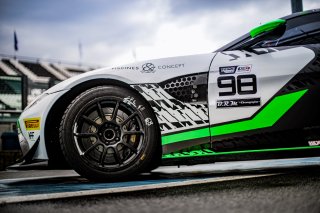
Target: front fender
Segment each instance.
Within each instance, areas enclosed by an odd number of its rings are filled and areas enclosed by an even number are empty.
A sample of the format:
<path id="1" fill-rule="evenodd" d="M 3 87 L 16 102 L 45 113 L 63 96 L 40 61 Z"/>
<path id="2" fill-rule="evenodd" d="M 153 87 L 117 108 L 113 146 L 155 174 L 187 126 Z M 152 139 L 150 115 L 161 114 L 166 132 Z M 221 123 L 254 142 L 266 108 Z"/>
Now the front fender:
<path id="1" fill-rule="evenodd" d="M 48 119 L 48 115 L 56 102 L 74 88 L 87 82 L 98 80 L 112 80 L 123 83 L 127 85 L 142 84 L 146 83 L 150 84 L 157 83 L 180 76 L 203 72 L 207 72 L 209 70 L 210 62 L 216 53 L 211 53 L 209 54 L 205 54 L 190 56 L 186 56 L 154 60 L 139 62 L 127 65 L 104 68 L 88 72 L 82 74 L 68 79 L 54 86 L 46 91 L 44 97 L 35 104 L 27 108 L 21 115 L 19 119 L 21 133 L 28 143 L 28 147 L 29 151 L 35 144 L 39 138 L 38 146 L 33 159 L 48 159 L 45 140 L 45 125 Z M 39 129 L 31 129 L 26 127 L 28 119 L 30 121 L 39 119 Z"/>
<path id="2" fill-rule="evenodd" d="M 97 79 L 111 79 L 123 82 L 127 84 L 136 84 L 153 83 L 157 83 L 179 76 L 191 74 L 197 72 L 207 72 L 209 69 L 210 63 L 216 53 L 211 53 L 207 54 L 202 54 L 189 56 L 185 56 L 151 60 L 139 62 L 134 63 L 130 64 L 99 69 L 92 71 L 87 72 L 83 74 L 75 76 L 64 81 L 58 84 L 51 88 L 46 92 L 50 93 L 55 92 L 61 90 L 67 90 L 86 81 Z"/>

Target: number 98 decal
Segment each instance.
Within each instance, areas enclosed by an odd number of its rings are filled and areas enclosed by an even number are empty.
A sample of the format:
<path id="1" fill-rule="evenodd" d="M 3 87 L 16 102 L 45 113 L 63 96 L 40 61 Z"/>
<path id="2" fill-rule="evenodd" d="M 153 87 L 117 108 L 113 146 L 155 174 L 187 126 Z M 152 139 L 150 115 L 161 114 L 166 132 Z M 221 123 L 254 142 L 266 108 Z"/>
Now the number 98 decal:
<path id="1" fill-rule="evenodd" d="M 223 88 L 224 89 L 229 88 L 229 91 L 219 92 L 219 96 L 232 96 L 237 94 L 241 95 L 256 94 L 257 92 L 257 82 L 256 75 L 252 74 L 247 74 L 249 75 L 238 75 L 237 77 L 233 76 L 221 76 L 217 78 L 217 84 L 219 88 Z"/>

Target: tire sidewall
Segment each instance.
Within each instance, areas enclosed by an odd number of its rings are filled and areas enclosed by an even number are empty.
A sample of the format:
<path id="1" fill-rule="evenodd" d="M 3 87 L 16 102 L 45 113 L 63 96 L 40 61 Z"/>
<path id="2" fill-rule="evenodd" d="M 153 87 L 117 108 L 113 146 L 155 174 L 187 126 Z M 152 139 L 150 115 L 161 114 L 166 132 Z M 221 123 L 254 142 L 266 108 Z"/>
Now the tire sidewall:
<path id="1" fill-rule="evenodd" d="M 60 127 L 60 142 L 62 150 L 69 164 L 80 174 L 90 179 L 97 180 L 101 180 L 125 178 L 142 171 L 151 164 L 152 155 L 156 154 L 159 141 L 159 137 L 156 119 L 152 110 L 147 101 L 134 91 L 130 89 L 114 86 L 99 86 L 86 91 L 80 94 L 69 106 L 65 112 Z M 75 121 L 80 114 L 83 107 L 100 98 L 112 99 L 119 98 L 123 100 L 129 100 L 130 107 L 134 109 L 138 113 L 144 128 L 144 141 L 145 145 L 132 162 L 131 162 L 120 170 L 115 171 L 92 166 L 85 157 L 81 156 L 76 145 L 73 134 L 73 130 Z M 147 125 L 146 120 L 150 121 L 151 118 L 152 124 Z"/>

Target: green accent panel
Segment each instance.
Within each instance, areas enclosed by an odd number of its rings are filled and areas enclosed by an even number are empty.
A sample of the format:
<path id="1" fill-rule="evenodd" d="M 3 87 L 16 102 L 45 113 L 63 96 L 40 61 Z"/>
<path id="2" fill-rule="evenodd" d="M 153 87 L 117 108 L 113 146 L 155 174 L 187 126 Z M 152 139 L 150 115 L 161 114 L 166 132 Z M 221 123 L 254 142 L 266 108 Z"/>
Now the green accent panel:
<path id="1" fill-rule="evenodd" d="M 223 125 L 212 127 L 210 129 L 212 137 L 216 136 L 233 133 L 251 130 L 269 127 L 273 126 L 300 98 L 308 91 L 306 90 L 300 91 L 275 97 L 269 104 L 252 119 Z"/>
<path id="2" fill-rule="evenodd" d="M 162 145 L 165 145 L 173 143 L 195 139 L 210 137 L 210 132 L 212 136 L 216 136 L 233 133 L 244 131 L 257 129 L 262 128 L 273 126 L 294 104 L 308 91 L 306 90 L 296 92 L 292 93 L 275 97 L 269 104 L 252 119 L 213 127 L 209 128 L 207 127 L 195 130 L 188 131 L 170 135 L 162 136 Z"/>
<path id="3" fill-rule="evenodd" d="M 274 20 L 270 22 L 268 22 L 262 25 L 252 29 L 250 32 L 250 35 L 252 38 L 256 37 L 256 36 L 261 34 L 261 33 L 270 31 L 276 28 L 281 25 L 286 23 L 286 21 L 281 19 L 277 19 L 275 20 Z"/>
<path id="4" fill-rule="evenodd" d="M 162 145 L 170 144 L 172 143 L 189 140 L 193 139 L 197 139 L 201 138 L 210 137 L 210 131 L 208 127 L 204 128 L 195 130 L 188 131 L 175 134 L 172 135 L 162 136 Z"/>
<path id="5" fill-rule="evenodd" d="M 298 150 L 313 149 L 320 148 L 320 146 L 307 146 L 303 147 L 299 147 L 283 148 L 270 149 L 250 150 L 233 151 L 227 152 L 215 152 L 211 150 L 206 149 L 202 150 L 195 150 L 190 152 L 174 153 L 170 154 L 166 154 L 162 156 L 162 159 L 183 158 L 190 157 L 199 157 L 212 156 L 223 155 L 234 154 L 253 153 L 269 152 L 278 151 L 289 151 Z"/>

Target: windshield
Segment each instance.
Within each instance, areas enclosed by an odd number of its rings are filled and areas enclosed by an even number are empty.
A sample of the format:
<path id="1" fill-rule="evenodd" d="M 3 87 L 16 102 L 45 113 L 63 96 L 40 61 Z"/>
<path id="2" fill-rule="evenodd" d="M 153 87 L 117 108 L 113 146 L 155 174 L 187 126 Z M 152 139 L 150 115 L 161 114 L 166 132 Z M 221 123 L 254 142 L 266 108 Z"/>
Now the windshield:
<path id="1" fill-rule="evenodd" d="M 320 19 L 320 15 L 318 14 L 317 13 L 318 19 L 319 20 L 310 20 L 309 18 L 309 21 L 314 21 L 310 23 L 300 23 L 303 25 L 295 26 L 287 26 L 287 30 L 285 31 L 284 35 L 279 38 L 275 40 L 264 40 L 252 46 L 255 47 L 273 47 L 287 45 L 299 44 L 298 40 L 301 44 L 319 43 Z M 303 41 L 303 39 L 308 39 L 308 42 Z"/>
<path id="2" fill-rule="evenodd" d="M 251 47 L 259 48 L 260 47 L 270 47 L 290 45 L 307 44 L 315 43 L 319 43 L 320 19 L 320 10 L 315 10 L 311 11 L 306 11 L 302 13 L 297 14 L 293 14 L 289 16 L 282 18 L 286 20 L 286 30 L 284 34 L 280 38 L 273 40 L 260 40 L 256 42 L 258 43 L 253 43 Z M 248 33 L 218 49 L 217 51 L 221 51 L 234 50 L 241 49 L 248 41 L 252 42 L 256 38 L 251 38 L 250 34 Z"/>

